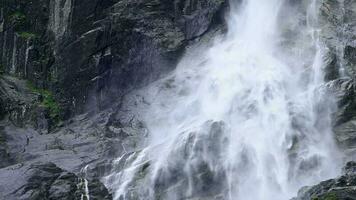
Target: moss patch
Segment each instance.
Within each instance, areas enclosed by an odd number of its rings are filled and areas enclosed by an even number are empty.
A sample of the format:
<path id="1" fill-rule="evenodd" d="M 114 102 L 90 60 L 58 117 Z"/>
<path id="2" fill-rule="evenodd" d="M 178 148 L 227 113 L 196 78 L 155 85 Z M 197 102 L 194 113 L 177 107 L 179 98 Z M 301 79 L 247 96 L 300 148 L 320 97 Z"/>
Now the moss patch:
<path id="1" fill-rule="evenodd" d="M 27 32 L 18 32 L 19 37 L 27 39 L 34 38 L 37 36 L 33 33 Z"/>
<path id="2" fill-rule="evenodd" d="M 12 13 L 9 17 L 9 18 L 11 22 L 14 26 L 15 30 L 17 30 L 24 25 L 26 21 L 26 17 L 25 14 L 19 11 L 16 11 Z"/>
<path id="3" fill-rule="evenodd" d="M 13 23 L 14 22 L 24 21 L 26 18 L 25 14 L 20 11 L 16 11 L 14 12 L 10 15 L 10 19 Z"/>
<path id="4" fill-rule="evenodd" d="M 331 192 L 332 193 L 328 193 L 324 195 L 323 195 L 320 197 L 315 197 L 311 199 L 313 200 L 339 200 L 339 199 L 335 193 Z"/>
<path id="5" fill-rule="evenodd" d="M 27 83 L 28 87 L 32 92 L 40 94 L 42 96 L 41 105 L 46 108 L 49 112 L 49 117 L 56 123 L 60 122 L 60 116 L 61 110 L 59 105 L 55 98 L 53 93 L 50 91 L 45 89 L 41 89 L 36 87 L 29 81 Z"/>
<path id="6" fill-rule="evenodd" d="M 338 198 L 336 194 L 334 193 L 330 193 L 326 194 L 323 198 L 323 200 L 338 200 Z"/>

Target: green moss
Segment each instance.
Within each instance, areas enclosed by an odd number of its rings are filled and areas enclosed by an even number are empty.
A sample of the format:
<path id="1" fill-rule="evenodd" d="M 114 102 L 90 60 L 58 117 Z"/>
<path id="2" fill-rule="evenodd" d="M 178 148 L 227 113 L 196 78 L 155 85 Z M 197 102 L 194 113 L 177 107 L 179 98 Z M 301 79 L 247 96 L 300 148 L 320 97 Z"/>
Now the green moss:
<path id="1" fill-rule="evenodd" d="M 326 194 L 323 198 L 323 200 L 338 200 L 338 198 L 335 193 L 330 193 Z"/>
<path id="2" fill-rule="evenodd" d="M 33 83 L 29 81 L 25 82 L 27 83 L 28 90 L 29 88 L 32 92 L 39 93 L 38 91 L 39 89 L 35 87 Z"/>
<path id="3" fill-rule="evenodd" d="M 27 32 L 18 32 L 19 37 L 27 39 L 34 38 L 37 36 L 33 33 Z"/>
<path id="4" fill-rule="evenodd" d="M 25 14 L 22 12 L 18 10 L 13 12 L 9 15 L 8 16 L 8 21 L 12 24 L 15 31 L 17 32 L 22 31 L 26 29 L 26 23 L 28 27 L 30 25 L 27 23 L 27 19 Z"/>
<path id="5" fill-rule="evenodd" d="M 51 92 L 47 90 L 43 90 L 43 95 L 44 97 L 43 102 L 42 102 L 45 107 L 49 109 L 50 113 L 50 117 L 53 119 L 58 119 L 60 114 L 60 107 L 56 100 L 55 100 L 54 96 Z"/>
<path id="6" fill-rule="evenodd" d="M 332 193 L 328 193 L 320 197 L 313 197 L 312 200 L 339 200 L 339 199 L 335 193 L 331 192 Z"/>
<path id="7" fill-rule="evenodd" d="M 16 11 L 12 13 L 9 18 L 10 18 L 11 22 L 15 24 L 22 24 L 26 21 L 26 17 L 25 14 L 19 11 Z"/>
<path id="8" fill-rule="evenodd" d="M 14 21 L 18 20 L 22 20 L 26 19 L 26 18 L 25 14 L 20 11 L 15 11 L 10 15 L 10 19 Z"/>
<path id="9" fill-rule="evenodd" d="M 40 94 L 42 97 L 41 105 L 45 107 L 49 112 L 49 117 L 56 123 L 58 123 L 60 120 L 60 116 L 61 110 L 59 105 L 55 98 L 53 93 L 51 91 L 44 89 L 40 89 L 36 87 L 29 81 L 27 83 L 29 89 L 33 92 Z"/>

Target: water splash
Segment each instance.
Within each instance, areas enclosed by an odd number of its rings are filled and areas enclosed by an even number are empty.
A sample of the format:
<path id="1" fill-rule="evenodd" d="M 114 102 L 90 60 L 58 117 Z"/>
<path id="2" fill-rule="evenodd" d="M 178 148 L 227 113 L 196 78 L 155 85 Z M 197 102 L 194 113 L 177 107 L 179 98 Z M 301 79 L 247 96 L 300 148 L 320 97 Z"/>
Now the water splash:
<path id="1" fill-rule="evenodd" d="M 149 147 L 143 151 L 135 153 L 135 159 L 129 158 L 119 170 L 108 177 L 109 181 L 108 185 L 115 191 L 115 199 L 206 199 L 283 200 L 293 197 L 299 188 L 336 175 L 339 168 L 339 155 L 332 136 L 330 118 L 333 102 L 331 97 L 324 88 L 323 59 L 323 49 L 318 40 L 317 19 L 317 4 L 314 0 L 308 8 L 307 25 L 300 27 L 303 33 L 300 37 L 313 42 L 297 48 L 313 49 L 313 56 L 302 61 L 293 57 L 293 53 L 287 56 L 280 45 L 281 29 L 278 25 L 278 17 L 284 1 L 278 0 L 263 1 L 257 0 L 244 0 L 239 6 L 239 11 L 232 11 L 229 20 L 229 31 L 224 39 L 217 39 L 214 45 L 203 53 L 186 55 L 173 74 L 145 88 L 145 100 L 151 103 L 148 110 L 140 110 L 151 134 L 151 141 Z"/>

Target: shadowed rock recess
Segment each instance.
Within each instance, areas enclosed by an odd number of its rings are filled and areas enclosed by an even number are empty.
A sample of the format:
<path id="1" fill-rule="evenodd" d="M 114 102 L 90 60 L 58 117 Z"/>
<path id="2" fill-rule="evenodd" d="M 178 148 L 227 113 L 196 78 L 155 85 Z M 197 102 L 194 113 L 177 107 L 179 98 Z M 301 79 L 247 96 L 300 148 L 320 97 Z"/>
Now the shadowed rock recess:
<path id="1" fill-rule="evenodd" d="M 111 174 L 125 169 L 145 147 L 149 139 L 149 130 L 134 106 L 149 104 L 137 91 L 173 71 L 183 55 L 194 47 L 208 45 L 217 37 L 224 37 L 227 28 L 225 18 L 230 10 L 229 0 L 0 0 L 0 199 L 15 200 L 76 200 L 113 199 L 115 191 L 106 184 L 116 182 Z M 356 160 L 356 0 L 319 0 L 318 27 L 321 42 L 324 46 L 325 78 L 327 89 L 337 96 L 337 108 L 332 116 L 334 138 L 345 157 L 345 166 L 342 175 L 314 186 L 306 186 L 300 190 L 295 200 L 356 200 L 356 163 L 351 160 Z M 229 177 L 224 171 L 212 172 L 203 158 L 206 152 L 198 151 L 205 148 L 213 157 L 212 162 L 223 162 L 223 148 L 225 123 L 218 121 L 207 121 L 204 128 L 197 129 L 206 136 L 198 139 L 194 132 L 186 133 L 188 142 L 177 147 L 178 154 L 170 155 L 173 167 L 161 172 L 153 186 L 156 191 L 154 199 L 162 199 L 172 188 L 183 191 L 189 190 L 188 182 L 193 180 L 195 196 L 180 198 L 196 200 L 230 199 L 223 194 Z M 287 27 L 282 34 L 286 40 L 281 42 L 287 55 L 301 40 L 295 37 L 298 27 L 291 23 L 307 24 L 303 17 L 307 0 L 288 0 L 284 2 L 295 9 L 295 19 L 286 18 L 290 13 L 281 13 L 279 22 Z M 146 175 L 153 167 L 148 160 L 140 165 L 140 169 L 129 184 L 126 199 L 140 199 L 138 187 L 148 183 Z M 186 165 L 181 161 L 194 160 L 191 177 L 187 177 L 182 168 Z M 244 0 L 235 0 L 235 5 L 242 7 Z M 175 87 L 168 79 L 166 87 Z"/>

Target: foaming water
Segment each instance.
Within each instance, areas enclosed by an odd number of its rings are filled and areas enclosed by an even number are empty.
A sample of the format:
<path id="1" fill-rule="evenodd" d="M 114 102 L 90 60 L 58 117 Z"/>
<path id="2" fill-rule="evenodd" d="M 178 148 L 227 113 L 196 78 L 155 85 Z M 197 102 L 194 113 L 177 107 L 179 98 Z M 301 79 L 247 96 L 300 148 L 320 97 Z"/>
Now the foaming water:
<path id="1" fill-rule="evenodd" d="M 150 141 L 148 147 L 142 151 L 133 153 L 126 159 L 119 159 L 125 167 L 107 177 L 107 183 L 114 191 L 116 199 L 205 199 L 278 200 L 284 200 L 295 196 L 300 187 L 312 184 L 336 175 L 340 166 L 338 151 L 334 143 L 331 130 L 330 117 L 333 107 L 332 99 L 323 86 L 323 53 L 317 37 L 317 30 L 315 26 L 317 5 L 314 1 L 308 8 L 308 25 L 304 26 L 305 40 L 312 40 L 309 46 L 297 48 L 312 48 L 314 54 L 309 61 L 298 61 L 291 55 L 281 58 L 283 49 L 279 44 L 281 35 L 278 23 L 278 16 L 283 0 L 245 0 L 239 6 L 239 11 L 232 10 L 228 21 L 229 31 L 224 39 L 218 39 L 211 48 L 198 54 L 188 55 L 183 59 L 174 73 L 146 88 L 145 99 L 150 102 L 149 108 L 141 112 L 150 132 Z"/>

